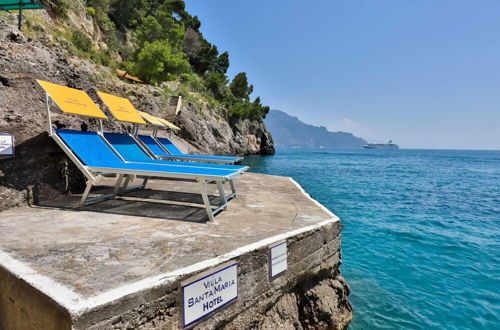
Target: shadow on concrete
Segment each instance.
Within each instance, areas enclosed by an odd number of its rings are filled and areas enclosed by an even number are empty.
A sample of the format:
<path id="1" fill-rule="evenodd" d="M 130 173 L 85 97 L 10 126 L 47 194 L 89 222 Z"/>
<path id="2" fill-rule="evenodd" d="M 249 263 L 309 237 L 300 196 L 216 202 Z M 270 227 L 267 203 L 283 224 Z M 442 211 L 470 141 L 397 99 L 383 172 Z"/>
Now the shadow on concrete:
<path id="1" fill-rule="evenodd" d="M 143 217 L 167 220 L 194 222 L 206 222 L 208 219 L 201 195 L 196 193 L 157 190 L 147 189 L 132 191 L 122 195 L 117 196 L 113 199 L 105 200 L 94 204 L 78 207 L 81 195 L 65 195 L 49 201 L 41 201 L 35 205 L 39 207 L 53 208 L 76 211 L 83 211 Z M 111 188 L 107 187 L 97 186 L 90 197 L 95 197 L 102 194 L 108 194 L 112 192 Z M 213 206 L 222 204 L 219 196 L 209 195 L 210 202 Z"/>

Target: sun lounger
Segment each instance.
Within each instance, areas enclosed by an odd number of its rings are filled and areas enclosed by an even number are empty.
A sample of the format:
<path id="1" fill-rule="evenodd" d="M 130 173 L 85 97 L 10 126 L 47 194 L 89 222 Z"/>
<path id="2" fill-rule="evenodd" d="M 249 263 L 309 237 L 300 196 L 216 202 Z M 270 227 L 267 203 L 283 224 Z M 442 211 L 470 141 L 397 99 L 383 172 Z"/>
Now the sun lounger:
<path id="1" fill-rule="evenodd" d="M 232 181 L 236 177 L 241 174 L 240 170 L 225 169 L 178 165 L 174 166 L 166 164 L 159 165 L 131 162 L 127 162 L 122 158 L 116 152 L 102 136 L 102 119 L 107 119 L 107 117 L 84 91 L 71 88 L 43 81 L 37 80 L 46 93 L 48 133 L 80 170 L 86 178 L 87 185 L 80 201 L 80 205 L 116 196 L 120 191 L 124 191 L 131 180 L 136 177 L 144 178 L 143 187 L 149 178 L 160 178 L 193 180 L 198 183 L 206 212 L 209 220 L 213 220 L 215 214 L 226 208 L 227 202 L 223 184 L 228 181 Z M 83 132 L 68 130 L 54 130 L 51 119 L 51 104 L 55 104 L 64 114 L 92 117 L 98 120 L 99 132 Z M 117 179 L 113 193 L 95 198 L 88 198 L 91 189 L 99 177 L 108 174 L 117 175 Z M 212 207 L 208 196 L 207 185 L 212 182 L 217 183 L 221 201 L 220 205 Z"/>
<path id="2" fill-rule="evenodd" d="M 217 163 L 222 164 L 233 164 L 241 160 L 241 157 L 224 156 L 194 155 L 184 154 L 169 140 L 165 139 L 164 144 L 158 140 L 163 139 L 163 138 L 154 137 L 147 135 L 138 135 L 139 140 L 157 157 L 160 159 L 177 159 L 182 160 L 182 159 L 194 161 L 205 162 Z M 164 145 L 170 143 L 171 147 L 168 148 L 173 152 L 178 151 L 178 154 L 172 154 L 167 151 Z"/>
<path id="3" fill-rule="evenodd" d="M 105 139 L 120 156 L 127 162 L 146 163 L 156 165 L 183 166 L 216 169 L 232 170 L 242 172 L 249 170 L 247 166 L 221 164 L 217 163 L 209 163 L 187 162 L 178 161 L 160 160 L 151 157 L 155 157 L 147 152 L 153 152 L 149 150 L 131 135 L 123 133 L 111 133 L 105 132 L 103 135 Z M 234 184 L 232 180 L 230 180 L 230 185 L 232 190 L 232 194 L 225 196 L 228 200 L 236 196 L 236 192 Z"/>
<path id="4" fill-rule="evenodd" d="M 190 166 L 208 168 L 226 169 L 233 170 L 244 171 L 248 170 L 248 166 L 236 165 L 231 165 L 212 163 L 190 162 L 160 160 L 151 158 L 155 156 L 148 154 L 148 152 L 154 153 L 148 147 L 150 146 L 143 144 L 141 140 L 140 142 L 130 135 L 125 133 L 118 133 L 104 132 L 104 137 L 123 158 L 126 162 L 137 162 L 159 164 L 163 164 L 175 166 Z"/>
<path id="5" fill-rule="evenodd" d="M 219 190 L 220 196 L 223 201 L 216 209 L 212 209 L 207 193 L 207 183 L 214 181 L 218 183 L 219 187 L 225 182 L 230 180 L 242 173 L 237 170 L 180 166 L 160 165 L 141 163 L 135 163 L 125 162 L 109 147 L 100 134 L 93 132 L 83 132 L 68 130 L 55 130 L 53 137 L 56 141 L 78 166 L 86 172 L 93 178 L 87 181 L 87 185 L 80 204 L 84 204 L 93 185 L 97 176 L 105 174 L 118 174 L 119 178 L 116 184 L 114 193 L 117 194 L 121 187 L 122 180 L 127 176 L 135 176 L 149 178 L 174 178 L 195 180 L 200 186 L 202 196 L 208 217 L 211 221 L 214 215 L 226 207 L 227 201 L 224 192 Z"/>
<path id="6" fill-rule="evenodd" d="M 133 125 L 133 137 L 137 136 L 138 129 L 138 125 L 144 125 L 148 122 L 154 128 L 153 136 L 147 136 L 143 135 L 139 136 L 139 140 L 143 143 L 143 146 L 151 151 L 151 156 L 158 159 L 171 160 L 180 160 L 207 163 L 233 164 L 242 160 L 242 157 L 202 155 L 183 154 L 168 138 L 156 138 L 157 134 L 159 128 L 166 128 L 179 129 L 178 127 L 162 118 L 154 116 L 144 112 L 138 111 L 128 99 L 114 95 L 97 91 L 97 93 L 110 112 L 117 120 L 125 123 L 129 123 Z"/>
<path id="7" fill-rule="evenodd" d="M 139 139 L 152 151 L 161 159 L 172 159 L 188 161 L 209 162 L 216 163 L 229 164 L 233 164 L 242 160 L 242 157 L 234 156 L 221 156 L 209 155 L 187 154 L 182 153 L 168 138 L 152 137 L 151 136 L 139 135 Z"/>

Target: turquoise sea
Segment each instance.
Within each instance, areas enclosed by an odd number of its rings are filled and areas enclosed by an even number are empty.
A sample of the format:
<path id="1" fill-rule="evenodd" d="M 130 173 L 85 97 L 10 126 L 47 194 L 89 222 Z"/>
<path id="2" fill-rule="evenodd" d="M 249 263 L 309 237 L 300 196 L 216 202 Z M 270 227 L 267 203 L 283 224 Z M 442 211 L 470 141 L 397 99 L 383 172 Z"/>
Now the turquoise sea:
<path id="1" fill-rule="evenodd" d="M 343 258 L 342 273 L 352 288 L 350 299 L 354 308 L 354 319 L 349 329 L 500 329 L 500 151 L 391 150 L 355 150 L 351 151 L 282 149 L 274 156 L 247 156 L 245 162 L 255 172 L 291 176 L 301 184 L 306 191 L 340 217 L 344 226 L 342 248 Z"/>

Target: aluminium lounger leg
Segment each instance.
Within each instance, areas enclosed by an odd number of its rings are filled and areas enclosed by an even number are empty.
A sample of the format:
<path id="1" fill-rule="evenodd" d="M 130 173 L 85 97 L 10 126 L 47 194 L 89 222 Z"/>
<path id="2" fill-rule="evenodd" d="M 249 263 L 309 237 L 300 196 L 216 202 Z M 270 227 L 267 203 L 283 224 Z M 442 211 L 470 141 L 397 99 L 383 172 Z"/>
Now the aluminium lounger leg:
<path id="1" fill-rule="evenodd" d="M 119 174 L 117 181 L 114 188 L 113 194 L 116 195 L 120 192 L 120 189 L 124 176 L 123 174 Z"/>
<path id="2" fill-rule="evenodd" d="M 227 210 L 228 206 L 227 205 L 227 199 L 225 193 L 223 184 L 221 181 L 217 181 L 217 186 L 220 197 L 222 201 L 221 207 L 222 205 L 224 206 L 224 210 Z"/>
<path id="3" fill-rule="evenodd" d="M 87 199 L 91 189 L 94 183 L 94 180 L 87 179 L 87 184 L 79 204 L 80 207 L 85 205 L 85 202 Z"/>
<path id="4" fill-rule="evenodd" d="M 231 194 L 230 194 L 226 197 L 228 201 L 229 200 L 233 198 L 237 196 L 235 185 L 233 179 L 229 179 L 229 182 L 231 190 Z"/>
<path id="5" fill-rule="evenodd" d="M 86 206 L 87 205 L 92 204 L 106 200 L 115 198 L 116 194 L 114 193 L 102 195 L 96 197 L 90 198 L 88 197 L 92 187 L 96 182 L 96 179 L 88 179 L 87 181 L 87 185 L 80 201 L 79 206 L 80 207 Z M 115 185 L 114 191 L 116 191 L 119 186 L 119 181 L 120 183 L 122 179 L 124 179 L 119 177 L 117 181 L 118 181 Z"/>
<path id="6" fill-rule="evenodd" d="M 210 202 L 208 197 L 206 180 L 202 179 L 197 179 L 198 183 L 200 186 L 202 198 L 205 206 L 206 211 L 208 218 L 209 221 L 214 221 L 214 216 Z"/>
<path id="7" fill-rule="evenodd" d="M 122 187 L 120 189 L 120 194 L 122 194 L 126 192 L 127 191 L 127 187 L 130 182 L 134 180 L 135 176 L 136 175 L 127 175 L 125 181 L 123 183 Z"/>
<path id="8" fill-rule="evenodd" d="M 135 180 L 136 176 L 137 175 L 130 175 L 132 176 L 128 176 L 122 188 L 121 189 L 121 194 L 122 194 L 133 191 L 140 190 L 144 189 L 146 186 L 149 179 L 149 177 L 146 177 L 144 178 L 142 183 L 134 186 L 128 187 L 129 184 Z"/>

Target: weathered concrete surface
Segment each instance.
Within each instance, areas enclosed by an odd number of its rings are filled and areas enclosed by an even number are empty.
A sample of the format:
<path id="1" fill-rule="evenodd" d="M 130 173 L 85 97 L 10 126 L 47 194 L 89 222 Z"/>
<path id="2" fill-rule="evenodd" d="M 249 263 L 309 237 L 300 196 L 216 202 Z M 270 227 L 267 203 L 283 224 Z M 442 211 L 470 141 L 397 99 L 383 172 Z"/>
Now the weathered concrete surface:
<path id="1" fill-rule="evenodd" d="M 195 327 L 201 328 L 271 328 L 275 324 L 296 328 L 344 328 L 352 316 L 347 297 L 347 286 L 339 275 L 340 255 L 340 226 L 337 218 L 310 199 L 288 178 L 245 173 L 237 182 L 239 196 L 229 203 L 229 209 L 216 216 L 214 223 L 206 221 L 194 183 L 178 181 L 152 181 L 146 190 L 132 193 L 114 200 L 75 210 L 56 207 L 77 202 L 78 196 L 62 198 L 38 207 L 13 209 L 0 214 L 0 325 L 8 329 L 36 328 L 40 314 L 61 328 L 94 329 L 117 328 L 180 328 L 180 313 L 179 281 L 228 260 L 237 260 L 239 264 L 239 300 Z M 289 271 L 270 284 L 267 271 L 268 245 L 287 238 L 289 255 Z"/>

